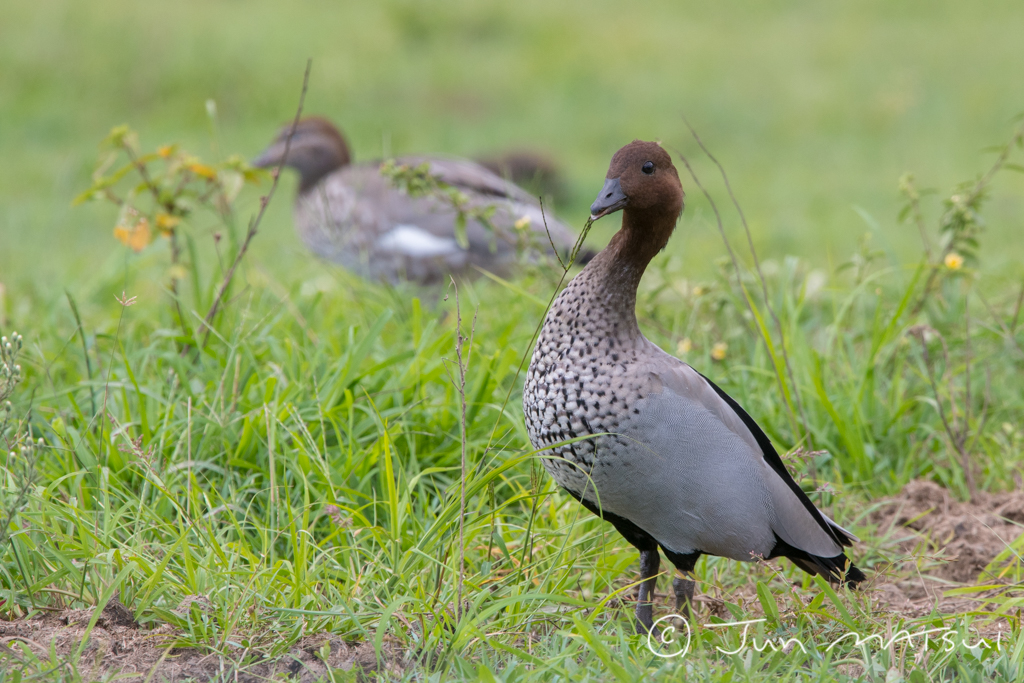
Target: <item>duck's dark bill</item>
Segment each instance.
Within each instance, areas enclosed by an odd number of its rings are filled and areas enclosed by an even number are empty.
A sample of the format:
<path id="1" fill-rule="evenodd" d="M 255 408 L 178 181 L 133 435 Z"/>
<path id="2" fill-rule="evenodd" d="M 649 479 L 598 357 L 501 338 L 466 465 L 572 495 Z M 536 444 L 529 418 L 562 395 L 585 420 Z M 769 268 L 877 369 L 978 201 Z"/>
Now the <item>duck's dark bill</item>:
<path id="1" fill-rule="evenodd" d="M 284 152 L 283 147 L 278 143 L 274 143 L 258 156 L 250 162 L 252 166 L 260 168 L 267 168 L 279 165 Z"/>
<path id="2" fill-rule="evenodd" d="M 595 220 L 609 214 L 622 209 L 626 206 L 628 200 L 622 189 L 618 178 L 610 178 L 605 181 L 604 185 L 597 198 L 591 207 L 591 219 Z"/>

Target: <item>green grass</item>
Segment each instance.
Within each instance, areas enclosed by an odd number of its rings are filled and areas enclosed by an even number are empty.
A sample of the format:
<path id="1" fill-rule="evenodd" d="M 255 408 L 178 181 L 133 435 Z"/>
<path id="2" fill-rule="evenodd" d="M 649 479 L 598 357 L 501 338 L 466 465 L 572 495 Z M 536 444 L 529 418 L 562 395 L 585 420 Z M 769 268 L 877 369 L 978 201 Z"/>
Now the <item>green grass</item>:
<path id="1" fill-rule="evenodd" d="M 116 123 L 131 122 L 147 149 L 175 140 L 212 158 L 257 151 L 295 108 L 305 57 L 315 59 L 308 108 L 342 121 L 360 157 L 417 150 L 468 154 L 522 143 L 550 148 L 565 170 L 573 196 L 564 213 L 579 225 L 612 151 L 633 137 L 659 137 L 687 152 L 724 211 L 734 247 L 745 240 L 712 166 L 700 156 L 677 116 L 683 110 L 727 168 L 750 221 L 784 343 L 749 269 L 738 286 L 707 203 L 683 171 L 690 202 L 673 242 L 647 274 L 638 303 L 641 327 L 661 347 L 680 354 L 738 399 L 783 450 L 800 444 L 820 453 L 787 461 L 808 489 L 831 483 L 815 500 L 864 539 L 852 555 L 883 583 L 903 556 L 896 539 L 869 521 L 870 502 L 919 477 L 936 479 L 964 498 L 970 492 L 954 441 L 964 432 L 979 490 L 1005 490 L 1019 477 L 1024 409 L 1016 231 L 1024 212 L 1020 173 L 1002 172 L 992 183 L 978 255 L 957 272 L 940 267 L 937 287 L 916 312 L 928 275 L 915 226 L 898 221 L 897 177 L 907 169 L 948 194 L 993 163 L 988 147 L 1009 139 L 1017 110 L 1020 3 L 903 5 L 718 7 L 661 3 L 630 11 L 611 3 L 307 5 L 284 18 L 272 4 L 105 4 L 4 5 L 0 14 L 0 145 L 0 332 L 24 334 L 23 375 L 2 428 L 5 541 L 0 556 L 0 610 L 11 620 L 53 609 L 102 607 L 116 592 L 144 626 L 172 624 L 182 647 L 204 647 L 226 664 L 282 654 L 304 634 L 326 631 L 408 654 L 405 678 L 633 680 L 648 676 L 707 679 L 1018 680 L 1024 643 L 1017 627 L 999 652 L 931 645 L 823 647 L 847 630 L 880 634 L 945 625 L 963 634 L 1017 610 L 1019 567 L 1011 561 L 1005 586 L 970 613 L 913 619 L 877 608 L 870 595 L 835 594 L 784 563 L 773 569 L 709 558 L 698 564 L 701 594 L 722 596 L 733 619 L 770 618 L 750 633 L 823 644 L 814 652 L 722 654 L 740 645 L 739 634 L 700 628 L 687 657 L 656 658 L 633 632 L 630 614 L 636 551 L 553 486 L 528 445 L 519 402 L 520 368 L 558 277 L 551 269 L 526 272 L 510 286 L 486 280 L 459 284 L 464 333 L 478 311 L 466 386 L 466 512 L 460 515 L 461 403 L 454 383 L 456 300 L 437 291 L 373 285 L 309 258 L 292 234 L 288 209 L 291 178 L 283 184 L 202 353 L 186 354 L 167 290 L 166 242 L 133 256 L 111 237 L 114 211 L 100 204 L 69 207 L 88 184 L 98 142 Z M 184 284 L 180 301 L 192 328 L 205 313 L 222 270 L 209 235 L 220 225 L 208 216 L 185 226 L 197 248 L 198 285 Z M 10 642 L 24 663 L 5 660 L 2 676 L 53 677 L 54 655 Z M 926 196 L 924 221 L 933 242 L 944 206 Z M 73 657 L 58 663 L 66 681 L 87 677 L 87 664 Z M 458 610 L 461 518 L 465 541 L 464 608 Z M 256 206 L 257 193 L 247 190 L 237 204 L 243 217 Z M 207 97 L 218 102 L 215 134 L 203 108 Z M 177 607 L 194 594 L 207 597 L 211 606 Z M 139 300 L 126 308 L 113 299 L 123 291 Z M 725 359 L 711 359 L 713 345 L 725 342 Z M 81 309 L 80 330 L 64 289 Z M 615 226 L 598 222 L 598 243 Z"/>
<path id="2" fill-rule="evenodd" d="M 868 678 L 910 669 L 885 648 L 841 647 L 835 657 L 803 652 L 725 656 L 718 651 L 739 648 L 741 634 L 704 629 L 687 658 L 657 659 L 632 632 L 628 593 L 636 555 L 619 537 L 555 489 L 526 445 L 515 375 L 554 282 L 549 273 L 527 274 L 514 289 L 483 281 L 459 289 L 464 316 L 479 309 L 467 385 L 465 609 L 458 618 L 460 401 L 448 374 L 455 350 L 454 299 L 422 301 L 410 286 L 388 291 L 317 263 L 302 278 L 280 283 L 257 267 L 218 319 L 212 341 L 198 357 L 179 354 L 180 333 L 165 294 L 144 292 L 132 307 L 112 303 L 85 336 L 94 372 L 91 380 L 69 310 L 55 311 L 22 352 L 28 390 L 16 394 L 15 417 L 32 410 L 28 428 L 47 445 L 6 460 L 8 507 L 20 492 L 27 459 L 35 482 L 12 522 L 2 578 L 8 616 L 26 616 L 41 608 L 103 605 L 116 591 L 144 625 L 173 624 L 181 646 L 203 646 L 230 663 L 276 654 L 303 635 L 323 631 L 418 653 L 405 674 L 463 677 L 628 679 L 646 675 L 741 676 L 752 680 L 804 670 L 830 680 L 836 659 L 874 661 Z M 919 349 L 908 340 L 909 325 L 926 319 L 948 338 L 951 359 L 962 359 L 962 278 L 949 273 L 922 316 L 910 316 L 900 296 L 921 294 L 921 278 L 901 269 L 871 267 L 816 290 L 807 268 L 792 260 L 766 270 L 814 441 L 818 481 L 834 482 L 839 495 L 823 495 L 820 503 L 866 538 L 854 554 L 865 570 L 882 572 L 901 553 L 863 517 L 866 497 L 893 492 L 913 476 L 935 477 L 964 494 L 963 477 L 940 423 Z M 686 356 L 745 404 L 780 445 L 793 444 L 799 427 L 780 398 L 770 361 L 728 271 L 695 290 L 666 255 L 656 262 L 639 303 L 643 326 L 662 347 L 688 337 L 695 346 Z M 723 595 L 734 619 L 772 615 L 750 635 L 826 644 L 850 629 L 864 634 L 947 625 L 962 632 L 974 620 L 1012 610 L 1017 593 L 1007 589 L 979 614 L 913 621 L 875 608 L 867 597 L 833 593 L 786 565 L 778 575 L 765 568 L 709 558 L 698 567 L 702 593 Z M 1020 669 L 1016 653 L 946 652 L 933 642 L 930 670 L 935 679 L 961 673 L 1010 681 Z M 977 469 L 984 488 L 1001 489 L 1017 470 L 1016 449 L 1002 429 L 978 430 Z M 1020 362 L 1002 331 L 979 325 L 970 334 L 975 366 L 1013 370 Z M 1019 387 L 996 377 L 991 382 L 989 424 L 1016 423 L 1022 406 Z M 161 274 L 165 252 L 129 258 L 133 269 Z M 759 582 L 757 603 L 731 598 L 737 588 Z M 964 372 L 946 369 L 940 392 L 957 390 Z M 175 610 L 190 595 L 207 596 L 213 607 Z M 728 342 L 727 359 L 717 365 L 708 355 L 714 341 Z M 998 320 L 1009 325 L 1013 298 L 999 303 Z M 807 461 L 793 460 L 790 465 L 807 476 Z M 42 660 L 26 672 L 51 670 Z"/>

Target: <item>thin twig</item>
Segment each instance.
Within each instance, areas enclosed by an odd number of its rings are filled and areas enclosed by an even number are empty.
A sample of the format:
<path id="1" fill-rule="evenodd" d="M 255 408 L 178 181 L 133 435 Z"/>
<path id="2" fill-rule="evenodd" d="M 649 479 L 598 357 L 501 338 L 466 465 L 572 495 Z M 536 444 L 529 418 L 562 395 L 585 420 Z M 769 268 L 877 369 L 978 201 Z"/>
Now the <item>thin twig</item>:
<path id="1" fill-rule="evenodd" d="M 461 324 L 461 308 L 458 287 L 453 277 L 449 276 L 451 285 L 455 290 L 456 310 L 456 354 L 459 376 L 457 381 L 449 374 L 460 396 L 461 418 L 460 417 L 461 441 L 459 543 L 459 576 L 457 592 L 456 620 L 461 615 L 465 568 L 465 554 L 464 531 L 466 499 L 467 459 L 467 409 L 465 393 L 466 372 L 470 359 L 478 310 L 474 315 L 469 338 L 463 336 Z M 469 349 L 465 359 L 462 355 L 465 341 L 469 342 Z"/>
<path id="2" fill-rule="evenodd" d="M 686 157 L 678 150 L 674 150 L 687 169 L 695 183 L 707 199 L 715 215 L 718 229 L 725 245 L 736 273 L 737 281 L 752 316 L 756 317 L 752 304 L 741 279 L 741 270 L 735 253 L 725 233 L 722 219 L 716 204 L 710 194 L 702 184 Z M 793 407 L 788 398 L 783 378 L 776 363 L 771 362 L 791 420 L 791 425 L 796 432 L 796 418 Z M 759 325 L 755 325 L 766 347 L 771 359 L 773 350 L 770 341 L 766 336 Z"/>
<path id="3" fill-rule="evenodd" d="M 594 222 L 594 218 L 588 218 L 569 256 L 568 263 L 563 266 L 563 272 L 552 293 L 542 315 L 539 320 L 531 337 L 528 347 L 524 352 L 496 418 L 484 451 L 489 450 L 500 422 L 511 396 L 528 358 L 532 357 L 533 349 L 550 309 L 559 293 L 569 271 L 575 262 Z"/>
<path id="4" fill-rule="evenodd" d="M 203 321 L 206 328 L 200 348 L 206 345 L 212 328 L 212 322 L 226 293 L 238 266 L 245 255 L 253 238 L 257 234 L 259 226 L 274 195 L 278 186 L 281 173 L 287 161 L 293 136 L 296 130 L 301 117 L 307 92 L 312 63 L 309 58 L 304 74 L 303 83 L 298 105 L 294 119 L 285 142 L 285 148 L 284 153 L 273 175 L 273 182 L 269 192 L 260 199 L 260 208 L 255 218 L 251 220 L 245 237 L 239 249 L 233 262 L 224 277 L 212 304 Z M 182 354 L 188 350 L 187 345 Z"/>
<path id="5" fill-rule="evenodd" d="M 27 500 L 35 484 L 34 476 L 36 471 L 35 465 L 36 461 L 36 453 L 35 448 L 23 463 L 22 480 L 16 487 L 16 494 L 3 511 L 3 518 L 0 522 L 0 546 L 5 545 L 8 541 L 12 541 L 10 530 L 22 506 Z M 17 475 L 13 474 L 14 466 L 8 461 L 8 467 L 12 479 L 17 480 Z M 16 426 L 16 432 L 20 432 L 24 425 Z M 30 433 L 28 441 L 29 447 L 33 446 Z M 9 440 L 6 447 L 11 448 Z M 27 574 L 22 576 L 27 580 Z"/>
<path id="6" fill-rule="evenodd" d="M 941 421 L 954 446 L 958 446 L 958 440 L 956 437 L 956 430 L 952 427 L 943 407 L 941 398 L 935 378 L 933 366 L 924 336 L 923 334 L 919 337 L 922 347 L 923 356 L 928 373 L 928 378 L 933 391 Z"/>
<path id="7" fill-rule="evenodd" d="M 994 177 L 1006 164 L 1015 144 L 1020 144 L 1024 137 L 1024 122 L 1017 129 L 996 160 L 986 173 L 981 177 L 962 204 L 970 208 Z M 926 303 L 946 257 L 952 252 L 956 245 L 956 240 L 950 240 L 936 261 L 932 263 L 930 273 L 920 297 L 911 311 L 911 317 L 915 316 L 922 310 Z"/>
<path id="8" fill-rule="evenodd" d="M 922 242 L 926 257 L 926 261 L 930 263 L 932 260 L 932 248 L 930 240 L 928 236 L 920 202 L 921 197 L 914 183 L 914 179 L 912 174 L 905 174 L 900 180 L 900 189 L 908 199 L 910 212 L 912 216 L 913 221 L 918 229 Z"/>
<path id="9" fill-rule="evenodd" d="M 1020 352 L 1024 354 L 1024 349 L 1017 340 L 1014 333 L 1004 324 L 999 314 L 979 290 L 976 294 L 985 307 L 996 326 L 1000 329 L 996 331 L 1007 341 L 1015 345 Z"/>
<path id="10" fill-rule="evenodd" d="M 920 197 L 916 196 L 910 200 L 915 224 L 917 226 L 925 252 L 927 260 L 931 261 L 932 257 L 932 248 L 925 224 L 923 215 L 920 208 Z"/>
<path id="11" fill-rule="evenodd" d="M 927 333 L 936 331 L 925 325 L 918 325 L 911 328 L 908 332 L 919 340 L 922 348 L 922 353 L 937 409 L 944 428 L 950 441 L 960 458 L 970 495 L 973 499 L 975 492 L 973 478 L 969 465 L 967 451 L 964 447 L 966 433 L 969 427 L 966 423 L 962 431 L 956 424 L 955 406 L 952 385 L 950 387 L 951 416 L 947 416 L 935 377 L 934 370 L 926 339 Z M 947 367 L 949 363 L 948 353 L 945 349 L 945 340 L 940 337 L 944 347 Z"/>
<path id="12" fill-rule="evenodd" d="M 970 428 L 971 394 L 971 348 L 969 303 L 970 293 L 970 287 L 968 286 L 964 301 L 965 311 L 965 383 L 964 414 L 963 430 L 961 436 L 961 451 L 962 465 L 972 501 L 976 495 L 975 485 L 969 455 L 970 451 L 963 447 Z"/>
<path id="13" fill-rule="evenodd" d="M 969 304 L 970 291 L 969 286 L 965 296 L 964 306 L 965 306 L 965 402 L 964 411 L 964 423 L 965 429 L 968 427 L 970 419 L 971 401 L 970 372 L 971 360 L 970 317 Z"/>
<path id="14" fill-rule="evenodd" d="M 188 396 L 187 403 L 187 421 L 186 430 L 187 444 L 186 493 L 187 497 L 186 504 L 186 508 L 191 512 L 192 490 L 192 399 Z"/>
<path id="15" fill-rule="evenodd" d="M 132 165 L 136 168 L 143 180 L 145 186 L 153 196 L 155 204 L 161 207 L 169 214 L 174 214 L 174 206 L 173 201 L 165 201 L 159 188 L 149 174 L 145 163 L 135 153 L 130 144 L 126 141 L 122 146 Z M 170 289 L 177 313 L 179 323 L 186 338 L 191 336 L 191 331 L 187 328 L 184 315 L 178 296 L 177 280 L 176 276 L 172 275 L 170 285 Z M 179 263 L 181 250 L 177 237 L 177 231 L 172 230 L 169 235 L 169 239 L 171 251 L 171 262 L 173 266 Z M 182 353 L 188 350 L 189 345 L 185 344 Z M 172 196 L 177 197 L 180 191 L 180 187 Z M 183 178 L 182 183 L 190 176 L 186 173 Z"/>
<path id="16" fill-rule="evenodd" d="M 1010 327 L 1010 331 L 1014 334 L 1018 323 L 1022 305 L 1024 302 L 1024 283 L 1023 281 L 1021 287 L 1014 310 L 1014 313 Z"/>
<path id="17" fill-rule="evenodd" d="M 546 235 L 549 241 L 549 243 L 560 265 L 564 271 L 569 269 L 568 267 L 563 261 L 556 246 L 555 245 L 546 219 L 546 215 L 544 207 L 544 200 L 543 196 L 539 196 L 538 199 L 544 225 Z"/>
<path id="18" fill-rule="evenodd" d="M 100 434 L 99 432 L 98 446 L 102 446 L 103 440 L 104 424 L 103 420 L 107 415 L 107 402 L 109 390 L 109 383 L 113 364 L 114 356 L 119 340 L 119 333 L 123 318 L 125 309 L 129 306 L 135 304 L 135 297 L 128 298 L 123 291 L 121 299 L 114 298 L 121 304 L 121 308 L 110 353 L 110 357 L 104 387 L 102 414 L 98 414 Z"/>
<path id="19" fill-rule="evenodd" d="M 96 406 L 95 391 L 92 382 L 93 376 L 91 363 L 87 348 L 87 344 L 83 327 L 77 306 L 72 296 L 66 288 L 65 293 L 74 316 L 76 322 L 78 333 L 82 343 L 84 357 L 89 381 L 90 401 L 93 416 L 96 416 Z"/>
<path id="20" fill-rule="evenodd" d="M 236 354 L 232 385 L 232 399 L 229 414 L 233 414 L 235 412 L 237 405 L 239 389 L 239 375 L 240 371 L 241 355 Z"/>
<path id="21" fill-rule="evenodd" d="M 804 428 L 804 434 L 809 445 L 813 447 L 813 438 L 802 400 L 799 388 L 796 382 L 786 347 L 785 337 L 780 320 L 771 304 L 765 279 L 745 215 L 733 191 L 724 167 L 708 149 L 684 115 L 683 120 L 694 139 L 703 151 L 719 170 L 728 193 L 739 216 L 746 235 L 749 247 L 760 282 L 765 304 L 775 324 L 780 337 L 780 347 L 786 369 Z M 812 460 L 811 465 L 812 473 L 814 470 L 814 464 Z"/>
<path id="22" fill-rule="evenodd" d="M 978 426 L 974 431 L 973 439 L 968 443 L 965 444 L 965 448 L 969 453 L 974 451 L 978 441 L 982 434 L 990 416 L 989 409 L 991 401 L 990 388 L 991 390 L 991 368 L 985 367 L 985 388 L 980 416 L 977 422 Z"/>

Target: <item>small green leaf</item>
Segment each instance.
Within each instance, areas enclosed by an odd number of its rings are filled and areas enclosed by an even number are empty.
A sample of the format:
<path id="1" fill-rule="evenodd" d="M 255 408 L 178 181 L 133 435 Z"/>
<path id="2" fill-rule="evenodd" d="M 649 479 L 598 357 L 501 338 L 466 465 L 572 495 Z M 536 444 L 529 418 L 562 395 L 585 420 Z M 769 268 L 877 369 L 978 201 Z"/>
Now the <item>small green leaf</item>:
<path id="1" fill-rule="evenodd" d="M 915 669 L 911 671 L 907 678 L 907 683 L 928 683 L 929 679 L 923 672 L 921 669 Z"/>
<path id="2" fill-rule="evenodd" d="M 465 214 L 459 211 L 456 216 L 455 235 L 457 244 L 463 249 L 468 249 L 469 243 L 466 228 L 467 222 Z"/>
<path id="3" fill-rule="evenodd" d="M 762 582 L 758 581 L 756 588 L 759 601 L 761 604 L 764 612 L 770 623 L 777 626 L 780 622 L 778 606 L 773 595 L 768 587 Z"/>

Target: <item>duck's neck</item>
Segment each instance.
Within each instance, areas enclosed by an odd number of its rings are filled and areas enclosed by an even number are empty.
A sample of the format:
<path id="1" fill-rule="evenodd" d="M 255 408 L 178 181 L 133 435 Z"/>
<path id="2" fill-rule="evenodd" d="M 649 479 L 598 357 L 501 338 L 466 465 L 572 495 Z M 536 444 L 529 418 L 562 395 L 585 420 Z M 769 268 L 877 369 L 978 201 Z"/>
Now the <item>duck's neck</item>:
<path id="1" fill-rule="evenodd" d="M 293 165 L 300 175 L 300 181 L 298 191 L 300 195 L 312 190 L 323 178 L 347 164 L 347 160 L 335 154 L 326 155 L 315 159 L 307 159 Z"/>
<path id="2" fill-rule="evenodd" d="M 613 237 L 608 246 L 592 260 L 578 277 L 589 311 L 583 315 L 605 318 L 622 335 L 632 338 L 640 337 L 635 310 L 638 285 L 650 261 L 666 245 L 675 225 L 677 215 L 631 212 L 627 210 L 623 213 L 622 228 Z"/>
<path id="3" fill-rule="evenodd" d="M 326 176 L 351 163 L 351 156 L 346 145 L 342 139 L 326 136 L 307 144 L 304 148 L 295 150 L 289 157 L 288 164 L 298 171 L 300 176 L 299 191 L 300 195 L 311 190 L 319 184 Z"/>

